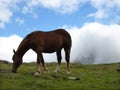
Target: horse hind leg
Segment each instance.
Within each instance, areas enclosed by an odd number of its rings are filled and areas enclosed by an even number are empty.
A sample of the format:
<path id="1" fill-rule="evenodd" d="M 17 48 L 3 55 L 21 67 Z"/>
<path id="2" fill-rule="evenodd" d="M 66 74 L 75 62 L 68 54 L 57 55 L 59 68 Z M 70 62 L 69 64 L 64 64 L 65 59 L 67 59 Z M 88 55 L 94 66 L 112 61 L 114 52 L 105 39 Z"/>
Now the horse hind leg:
<path id="1" fill-rule="evenodd" d="M 60 72 L 60 66 L 62 57 L 61 54 L 61 50 L 56 53 L 57 54 L 57 58 L 58 62 L 56 68 L 54 72 L 56 73 Z"/>
<path id="2" fill-rule="evenodd" d="M 64 48 L 65 52 L 65 57 L 67 64 L 67 72 L 65 73 L 70 74 L 70 49 L 68 48 Z"/>

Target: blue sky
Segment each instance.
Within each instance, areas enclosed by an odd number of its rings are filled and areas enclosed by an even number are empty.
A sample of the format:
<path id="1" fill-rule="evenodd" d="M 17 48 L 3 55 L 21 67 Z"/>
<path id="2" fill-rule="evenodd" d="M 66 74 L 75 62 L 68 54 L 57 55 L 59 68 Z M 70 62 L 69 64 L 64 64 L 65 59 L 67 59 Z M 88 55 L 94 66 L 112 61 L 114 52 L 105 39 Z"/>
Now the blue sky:
<path id="1" fill-rule="evenodd" d="M 73 41 L 72 52 L 72 61 L 74 61 L 86 63 L 102 63 L 107 62 L 105 63 L 116 62 L 120 62 L 120 0 L 0 0 L 0 12 L 1 10 L 0 17 L 0 59 L 5 60 L 11 61 L 11 58 L 13 54 L 12 49 L 13 51 L 13 48 L 17 49 L 18 46 L 22 39 L 29 33 L 35 30 L 49 31 L 52 30 L 59 28 L 63 28 L 67 30 L 71 35 Z M 31 52 L 26 55 L 25 60 L 26 62 L 32 61 L 36 57 L 35 53 Z M 49 58 L 50 59 L 54 61 L 55 57 L 54 54 L 51 58 L 51 56 L 45 56 L 45 59 L 48 59 L 49 62 Z M 90 61 L 91 55 L 95 56 Z"/>
<path id="2" fill-rule="evenodd" d="M 114 24 L 120 24 L 120 4 L 119 0 L 114 0 L 114 2 L 113 2 L 110 0 L 29 0 L 31 1 L 23 0 L 1 0 L 0 3 L 3 8 L 1 8 L 1 11 L 3 11 L 4 17 L 1 15 L 0 19 L 0 23 L 2 23 L 3 25 L 0 24 L 0 36 L 9 36 L 15 34 L 19 35 L 22 37 L 23 37 L 28 33 L 35 30 L 41 30 L 46 31 L 55 29 L 61 27 L 66 26 L 71 27 L 75 26 L 78 27 L 82 27 L 85 23 L 94 22 L 99 22 L 105 24 L 110 24 L 114 22 Z M 112 3 L 113 5 L 110 4 Z M 7 21 L 6 19 L 7 17 Z"/>

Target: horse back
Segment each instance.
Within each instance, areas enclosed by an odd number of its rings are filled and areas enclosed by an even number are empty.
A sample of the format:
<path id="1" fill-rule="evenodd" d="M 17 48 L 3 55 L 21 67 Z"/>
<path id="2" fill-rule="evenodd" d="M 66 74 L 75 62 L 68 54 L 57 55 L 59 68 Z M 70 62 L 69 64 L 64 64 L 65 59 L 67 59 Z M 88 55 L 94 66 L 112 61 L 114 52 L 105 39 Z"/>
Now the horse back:
<path id="1" fill-rule="evenodd" d="M 33 49 L 35 52 L 38 46 L 42 51 L 42 52 L 51 53 L 59 50 L 64 47 L 72 48 L 71 47 L 71 37 L 70 35 L 66 30 L 62 29 L 57 29 L 57 30 L 45 32 L 41 31 L 35 31 L 27 35 L 25 39 L 29 41 L 27 42 L 31 45 L 29 45 L 31 49 Z"/>

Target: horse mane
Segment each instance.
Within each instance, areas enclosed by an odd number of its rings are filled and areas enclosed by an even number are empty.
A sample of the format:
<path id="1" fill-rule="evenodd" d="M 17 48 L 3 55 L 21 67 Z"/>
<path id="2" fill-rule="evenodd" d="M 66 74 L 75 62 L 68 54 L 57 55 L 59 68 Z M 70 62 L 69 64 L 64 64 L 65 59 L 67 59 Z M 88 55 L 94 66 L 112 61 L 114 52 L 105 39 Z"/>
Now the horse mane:
<path id="1" fill-rule="evenodd" d="M 18 47 L 17 51 L 16 51 L 18 54 L 19 55 L 22 56 L 28 49 L 26 45 L 25 47 L 26 43 L 28 43 L 33 36 L 33 34 L 32 33 L 35 33 L 33 32 L 29 34 L 26 36 L 25 37 L 21 42 L 19 46 Z M 24 47 L 23 48 L 23 46 L 24 46 Z M 22 54 L 22 53 L 23 53 L 23 54 Z M 20 55 L 20 54 L 21 54 L 21 55 Z"/>
<path id="2" fill-rule="evenodd" d="M 34 31 L 32 32 L 26 36 L 25 37 L 21 42 L 18 48 L 18 49 L 22 47 L 27 41 L 28 43 L 30 39 L 31 41 L 31 38 L 35 36 L 35 34 L 36 36 L 38 32 L 42 32 L 40 31 Z"/>

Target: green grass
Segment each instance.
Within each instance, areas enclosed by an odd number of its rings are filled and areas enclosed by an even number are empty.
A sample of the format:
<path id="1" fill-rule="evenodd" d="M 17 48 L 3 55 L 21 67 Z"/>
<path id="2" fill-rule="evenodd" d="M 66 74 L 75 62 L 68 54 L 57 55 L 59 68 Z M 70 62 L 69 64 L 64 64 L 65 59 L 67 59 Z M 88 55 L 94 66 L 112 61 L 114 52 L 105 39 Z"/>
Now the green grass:
<path id="1" fill-rule="evenodd" d="M 0 62 L 0 90 L 120 90 L 120 74 L 118 71 L 117 73 L 117 68 L 120 68 L 120 63 L 110 64 L 89 65 L 75 64 L 71 64 L 71 73 L 70 75 L 66 74 L 66 64 L 64 63 L 61 64 L 61 72 L 57 74 L 53 72 L 56 66 L 56 63 L 47 63 L 47 66 L 49 70 L 49 73 L 45 74 L 44 75 L 43 70 L 41 67 L 42 72 L 40 76 L 38 77 L 34 77 L 34 73 L 36 68 L 36 64 L 32 63 L 27 64 L 27 63 L 22 64 L 18 70 L 18 73 L 15 74 L 11 72 L 12 65 L 11 63 L 7 64 Z M 78 77 L 81 79 L 79 80 L 72 80 L 67 78 L 69 77 Z"/>

